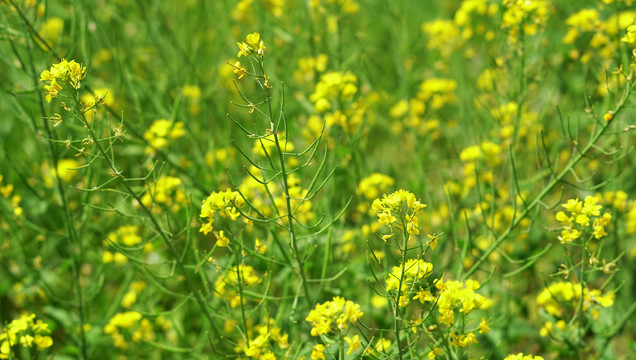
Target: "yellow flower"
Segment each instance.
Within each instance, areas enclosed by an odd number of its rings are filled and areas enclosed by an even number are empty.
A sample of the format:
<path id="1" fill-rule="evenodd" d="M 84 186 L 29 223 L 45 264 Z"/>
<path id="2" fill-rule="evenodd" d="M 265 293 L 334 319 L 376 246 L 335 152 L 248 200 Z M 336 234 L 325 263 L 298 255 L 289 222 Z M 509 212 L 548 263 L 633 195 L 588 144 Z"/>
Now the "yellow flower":
<path id="1" fill-rule="evenodd" d="M 206 234 L 213 230 L 213 224 L 215 220 L 226 219 L 233 221 L 237 220 L 240 216 L 238 209 L 243 206 L 245 202 L 239 192 L 228 189 L 226 191 L 220 192 L 212 192 L 208 198 L 203 201 L 203 203 L 200 214 L 200 218 L 204 219 L 207 218 L 207 222 L 201 226 L 200 231 Z M 222 232 L 216 234 L 217 238 L 221 238 L 221 241 L 225 241 L 226 238 Z"/>
<path id="2" fill-rule="evenodd" d="M 245 77 L 247 71 L 244 67 L 243 69 L 241 62 L 237 61 L 233 66 L 233 72 L 237 75 L 239 80 Z"/>
<path id="3" fill-rule="evenodd" d="M 348 328 L 348 323 L 354 323 L 365 314 L 360 310 L 360 306 L 349 300 L 345 300 L 340 297 L 334 297 L 332 301 L 328 301 L 322 304 L 318 304 L 310 312 L 305 320 L 312 323 L 311 335 L 316 336 L 329 333 L 334 329 L 334 323 L 336 329 L 340 331 Z"/>
<path id="4" fill-rule="evenodd" d="M 49 83 L 43 87 L 46 91 L 46 101 L 49 102 L 52 98 L 57 97 L 60 90 L 62 90 L 62 85 L 69 84 L 75 89 L 79 89 L 81 85 L 80 82 L 86 76 L 86 68 L 73 60 L 69 61 L 63 59 L 62 61 L 51 66 L 50 70 L 44 70 L 41 74 L 40 81 L 45 81 Z"/>
<path id="5" fill-rule="evenodd" d="M 511 354 L 507 356 L 504 360 L 544 360 L 543 357 L 539 356 L 525 355 L 525 357 L 523 353 L 520 353 L 516 354 Z"/>
<path id="6" fill-rule="evenodd" d="M 318 345 L 313 346 L 311 355 L 310 359 L 313 360 L 326 360 L 326 359 L 324 355 L 325 346 L 321 344 L 316 344 Z"/>
<path id="7" fill-rule="evenodd" d="M 351 355 L 350 354 L 361 346 L 361 342 L 359 341 L 359 337 L 360 336 L 356 335 L 352 338 L 346 337 L 344 338 L 347 343 L 349 346 L 349 348 L 347 352 L 347 355 Z"/>
<path id="8" fill-rule="evenodd" d="M 636 48 L 636 24 L 632 25 L 631 25 L 627 28 L 627 32 L 625 36 L 621 39 L 622 41 L 627 43 L 630 47 L 635 48 Z"/>
<path id="9" fill-rule="evenodd" d="M 481 318 L 481 321 L 479 326 L 480 328 L 480 333 L 488 333 L 490 330 L 489 325 L 489 321 L 488 321 L 483 318 Z"/>
<path id="10" fill-rule="evenodd" d="M 239 48 L 238 57 L 244 56 L 248 56 L 254 53 L 261 57 L 265 57 L 264 56 L 266 49 L 264 42 L 262 41 L 259 33 L 255 32 L 246 36 L 246 42 L 236 43 Z"/>

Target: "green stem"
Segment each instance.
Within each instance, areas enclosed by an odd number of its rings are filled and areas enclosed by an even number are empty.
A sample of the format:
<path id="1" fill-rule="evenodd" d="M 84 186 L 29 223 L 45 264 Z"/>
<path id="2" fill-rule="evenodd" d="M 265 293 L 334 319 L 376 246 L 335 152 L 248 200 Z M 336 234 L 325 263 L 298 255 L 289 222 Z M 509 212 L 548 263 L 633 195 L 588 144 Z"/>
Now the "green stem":
<path id="1" fill-rule="evenodd" d="M 239 257 L 240 251 L 237 247 L 236 240 L 232 232 L 228 230 L 228 234 L 230 237 L 231 247 L 233 252 L 235 256 L 237 279 L 237 288 L 238 288 L 241 313 L 241 316 L 243 331 L 245 335 L 245 340 L 247 349 L 249 349 L 250 344 L 249 341 L 250 341 L 247 329 L 247 325 L 245 312 L 245 308 L 243 304 L 244 295 L 243 294 L 243 284 L 242 273 L 240 270 L 240 262 L 241 262 Z"/>
<path id="2" fill-rule="evenodd" d="M 601 347 L 600 356 L 604 353 L 612 338 L 621 331 L 630 319 L 636 312 L 636 301 L 634 301 L 626 313 L 615 327 L 611 330 L 609 334 L 606 335 L 605 340 Z"/>
<path id="3" fill-rule="evenodd" d="M 119 170 L 115 166 L 113 161 L 103 147 L 94 132 L 92 128 L 81 113 L 81 118 L 90 136 L 97 148 L 99 153 L 107 163 L 113 173 L 121 177 L 123 185 L 127 193 L 131 195 L 136 201 L 150 220 L 154 228 L 160 236 L 164 243 L 168 248 L 177 265 L 177 267 L 184 277 L 188 290 L 194 295 L 196 300 L 204 315 L 211 325 L 213 325 L 213 319 L 206 306 L 203 298 L 200 292 L 196 290 L 192 281 L 181 259 L 179 254 L 172 241 L 161 227 L 158 221 L 154 215 L 146 205 L 144 205 L 139 195 L 133 190 Z M 216 334 L 216 329 L 211 326 L 212 332 Z M 78 102 L 77 106 L 80 107 Z"/>
<path id="4" fill-rule="evenodd" d="M 278 135 L 278 128 L 272 130 L 281 170 L 281 175 L 283 182 L 283 187 L 282 189 L 285 196 L 287 215 L 288 229 L 290 236 L 290 245 L 298 267 L 298 272 L 301 278 L 302 286 L 305 293 L 305 300 L 310 308 L 313 307 L 314 303 L 310 297 L 310 293 L 304 267 L 298 248 L 294 224 L 293 211 L 291 203 L 291 198 L 289 194 L 288 175 L 285 166 L 285 160 Z M 273 123 L 274 117 L 271 102 L 271 96 L 270 89 L 266 86 L 264 86 L 266 97 L 265 102 L 267 103 L 269 115 L 269 120 Z M 258 61 L 262 75 L 265 76 L 262 57 Z"/>
<path id="5" fill-rule="evenodd" d="M 579 337 L 578 341 L 582 342 L 584 330 L 584 300 L 585 290 L 587 289 L 585 275 L 586 254 L 586 250 L 588 241 L 581 237 L 581 256 L 580 277 L 581 293 L 579 303 L 579 324 L 578 329 Z"/>
<path id="6" fill-rule="evenodd" d="M 73 219 L 64 185 L 58 171 L 58 154 L 52 142 L 48 141 L 48 148 L 55 178 L 57 191 L 61 201 L 65 223 L 68 234 L 67 238 L 72 264 L 71 269 L 79 316 L 80 351 L 82 359 L 88 359 L 87 350 L 87 344 L 84 331 L 84 326 L 86 322 L 85 316 L 84 301 L 80 279 L 79 268 L 80 259 L 83 253 L 81 242 L 76 232 Z M 41 92 L 37 92 L 38 96 L 38 102 L 43 121 L 43 126 L 49 139 L 53 138 L 53 133 L 46 119 L 46 113 Z M 28 42 L 29 64 L 31 71 L 31 75 L 35 88 L 39 87 L 37 75 L 33 61 L 32 51 L 30 42 Z M 11 0 L 10 2 L 24 20 L 26 19 L 18 7 Z M 29 26 L 30 32 L 34 30 Z"/>
<path id="7" fill-rule="evenodd" d="M 402 254 L 402 258 L 400 278 L 398 286 L 397 293 L 396 303 L 394 309 L 394 329 L 396 336 L 396 340 L 398 352 L 398 358 L 401 360 L 402 358 L 402 352 L 400 334 L 400 330 L 399 321 L 401 318 L 400 304 L 401 292 L 402 284 L 404 280 L 406 259 L 407 255 L 407 245 L 409 236 L 406 225 L 402 217 L 402 249 L 401 247 Z"/>

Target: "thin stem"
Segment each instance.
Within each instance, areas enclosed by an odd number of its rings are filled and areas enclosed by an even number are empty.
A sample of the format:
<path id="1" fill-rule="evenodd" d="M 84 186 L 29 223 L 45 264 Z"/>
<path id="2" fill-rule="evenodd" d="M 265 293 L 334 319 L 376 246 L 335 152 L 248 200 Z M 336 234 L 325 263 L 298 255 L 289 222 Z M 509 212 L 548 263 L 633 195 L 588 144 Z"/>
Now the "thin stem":
<path id="1" fill-rule="evenodd" d="M 179 253 L 170 239 L 163 230 L 155 216 L 146 205 L 145 206 L 138 194 L 133 190 L 119 170 L 117 170 L 113 161 L 101 145 L 92 128 L 88 123 L 82 113 L 81 118 L 99 152 L 113 172 L 119 175 L 123 181 L 121 181 L 127 193 L 131 195 L 136 201 L 150 220 L 154 228 L 160 236 L 172 255 L 176 263 L 179 270 L 184 277 L 188 289 L 194 296 L 205 317 L 206 317 L 212 326 L 213 323 L 213 319 L 206 306 L 203 298 L 200 292 L 196 291 L 191 279 L 180 257 Z M 215 328 L 211 326 L 212 332 L 216 334 Z"/>
<path id="2" fill-rule="evenodd" d="M 245 339 L 247 350 L 250 346 L 250 341 L 247 329 L 247 324 L 245 312 L 245 309 L 243 305 L 243 301 L 244 297 L 243 292 L 243 279 L 242 273 L 240 269 L 240 259 L 239 257 L 240 251 L 237 247 L 236 240 L 232 232 L 228 230 L 228 234 L 230 238 L 230 242 L 232 245 L 232 250 L 235 256 L 237 279 L 237 286 L 239 294 L 239 301 L 241 312 L 241 316 L 243 331 L 245 335 L 246 339 Z"/>
<path id="3" fill-rule="evenodd" d="M 84 330 L 86 321 L 85 316 L 84 301 L 80 279 L 79 268 L 80 258 L 83 253 L 81 242 L 76 232 L 73 219 L 64 185 L 58 171 L 58 154 L 52 142 L 48 141 L 48 147 L 54 174 L 56 181 L 56 188 L 61 200 L 65 223 L 68 234 L 67 238 L 72 262 L 71 270 L 73 278 L 73 286 L 75 291 L 79 316 L 80 351 L 82 359 L 88 359 L 87 350 L 87 345 Z M 53 138 L 53 133 L 46 119 L 46 113 L 42 93 L 38 91 L 38 102 L 43 121 L 43 126 L 49 139 Z M 29 57 L 29 64 L 31 72 L 31 77 L 36 89 L 39 85 L 33 60 L 31 42 L 27 42 L 27 46 Z M 32 32 L 34 31 L 18 7 L 11 0 L 10 2 L 23 19 Z"/>
<path id="4" fill-rule="evenodd" d="M 398 355 L 399 359 L 402 359 L 402 352 L 400 335 L 400 331 L 399 320 L 401 319 L 400 302 L 402 286 L 404 279 L 406 269 L 405 269 L 407 253 L 407 245 L 409 236 L 406 225 L 404 224 L 404 220 L 402 217 L 402 248 L 401 250 L 402 254 L 400 279 L 398 284 L 396 304 L 394 310 L 394 328 L 395 332 L 398 351 Z"/>
<path id="5" fill-rule="evenodd" d="M 581 292 L 579 304 L 579 324 L 578 328 L 579 336 L 578 342 L 582 341 L 583 337 L 584 323 L 584 304 L 585 290 L 587 289 L 585 275 L 586 251 L 587 241 L 581 236 L 581 255 L 580 278 Z"/>
<path id="6" fill-rule="evenodd" d="M 291 248 L 298 267 L 298 272 L 301 278 L 303 290 L 304 290 L 305 294 L 304 298 L 310 308 L 313 307 L 314 303 L 310 297 L 310 290 L 309 292 L 307 277 L 304 270 L 304 265 L 299 253 L 294 225 L 293 210 L 291 203 L 291 198 L 289 194 L 288 175 L 285 166 L 285 160 L 278 135 L 278 128 L 272 130 L 274 138 L 274 142 L 277 150 L 279 163 L 281 170 L 281 175 L 283 182 L 283 190 L 285 197 L 287 211 L 286 218 L 287 216 L 288 229 L 290 236 L 290 246 Z M 269 87 L 264 86 L 266 97 L 265 101 L 268 107 L 269 117 L 270 122 L 274 120 L 274 116 L 271 104 L 271 95 Z M 259 58 L 259 64 L 262 76 L 265 76 L 262 58 Z"/>

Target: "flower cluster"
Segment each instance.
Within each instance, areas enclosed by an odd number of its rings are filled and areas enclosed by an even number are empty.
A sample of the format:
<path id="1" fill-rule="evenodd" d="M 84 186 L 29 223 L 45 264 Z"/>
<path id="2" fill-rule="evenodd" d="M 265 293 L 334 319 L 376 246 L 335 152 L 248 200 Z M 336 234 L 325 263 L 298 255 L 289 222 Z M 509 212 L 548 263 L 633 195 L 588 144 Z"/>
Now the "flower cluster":
<path id="1" fill-rule="evenodd" d="M 328 59 L 327 55 L 324 54 L 320 54 L 315 57 L 303 57 L 298 60 L 298 68 L 294 72 L 294 78 L 297 82 L 302 83 L 311 83 L 314 78 L 315 74 L 322 73 L 326 70 Z"/>
<path id="2" fill-rule="evenodd" d="M 239 192 L 228 189 L 226 191 L 220 192 L 213 192 L 203 202 L 200 214 L 201 219 L 207 219 L 207 221 L 201 226 L 200 231 L 207 235 L 210 232 L 214 230 L 213 224 L 215 220 L 223 220 L 236 221 L 240 216 L 240 212 L 237 210 L 245 204 L 244 200 Z M 229 242 L 222 229 L 219 231 L 215 232 L 219 246 L 228 246 Z"/>
<path id="3" fill-rule="evenodd" d="M 371 175 L 361 180 L 360 181 L 357 188 L 356 193 L 363 196 L 367 200 L 373 200 L 377 198 L 382 194 L 386 192 L 395 182 L 395 180 L 389 176 L 379 173 L 372 173 Z"/>
<path id="4" fill-rule="evenodd" d="M 391 227 L 399 227 L 403 224 L 410 236 L 419 234 L 417 215 L 426 205 L 417 200 L 414 194 L 401 189 L 393 193 L 374 200 L 371 208 L 375 211 L 380 223 Z M 387 234 L 382 239 L 388 239 Z M 401 220 L 398 224 L 398 218 Z"/>
<path id="5" fill-rule="evenodd" d="M 417 98 L 426 103 L 429 103 L 431 108 L 434 110 L 440 110 L 445 104 L 455 103 L 457 100 L 457 95 L 454 93 L 458 86 L 457 81 L 452 79 L 438 78 L 429 78 L 421 83 L 417 94 Z"/>
<path id="6" fill-rule="evenodd" d="M 464 39 L 468 39 L 474 36 L 475 34 L 484 36 L 484 38 L 488 41 L 495 39 L 495 32 L 492 30 L 487 30 L 487 24 L 493 22 L 490 18 L 497 14 L 498 10 L 498 4 L 485 0 L 464 0 L 461 4 L 458 10 L 455 12 L 454 19 L 455 24 L 463 27 L 462 36 Z"/>
<path id="7" fill-rule="evenodd" d="M 456 50 L 460 48 L 462 44 L 462 38 L 460 35 L 460 28 L 451 20 L 434 19 L 433 21 L 427 22 L 422 25 L 422 31 L 428 36 L 427 47 L 429 49 L 440 51 L 441 57 L 448 58 Z"/>
<path id="8" fill-rule="evenodd" d="M 314 91 L 309 98 L 314 105 L 314 107 L 318 113 L 323 113 L 331 109 L 333 103 L 338 102 L 338 100 L 346 101 L 350 101 L 357 92 L 358 90 L 356 85 L 357 81 L 357 77 L 350 72 L 327 72 L 321 76 L 320 80 L 316 85 Z"/>
<path id="9" fill-rule="evenodd" d="M 364 315 L 360 310 L 360 306 L 349 300 L 339 297 L 334 297 L 332 301 L 328 301 L 321 304 L 317 304 L 315 308 L 311 310 L 305 321 L 312 323 L 311 335 L 316 336 L 329 333 L 334 330 L 339 331 L 347 329 L 349 323 L 355 322 Z"/>
<path id="10" fill-rule="evenodd" d="M 266 49 L 265 45 L 259 33 L 255 32 L 250 34 L 246 36 L 246 42 L 236 42 L 239 49 L 238 57 L 244 56 L 248 56 L 252 54 L 256 54 L 263 59 Z"/>
<path id="11" fill-rule="evenodd" d="M 559 240 L 563 243 L 568 243 L 580 237 L 585 232 L 590 230 L 590 223 L 592 223 L 592 228 L 593 234 L 596 239 L 600 239 L 607 235 L 605 228 L 610 222 L 611 218 L 611 214 L 606 212 L 601 215 L 602 205 L 597 204 L 597 198 L 593 196 L 587 196 L 583 202 L 577 199 L 571 199 L 561 205 L 571 214 L 567 215 L 564 211 L 559 211 L 556 215 L 556 219 L 566 227 L 562 231 Z"/>
<path id="12" fill-rule="evenodd" d="M 52 346 L 53 342 L 49 335 L 50 331 L 47 324 L 40 320 L 34 321 L 36 314 L 24 314 L 18 319 L 11 321 L 0 335 L 0 359 L 17 358 L 11 348 L 19 344 L 22 348 L 35 348 L 39 351 Z"/>
<path id="13" fill-rule="evenodd" d="M 387 275 L 386 282 L 386 291 L 390 292 L 397 289 L 400 297 L 397 301 L 398 305 L 401 307 L 408 305 L 411 291 L 415 289 L 418 282 L 432 274 L 433 265 L 420 259 L 411 259 L 406 261 L 406 263 L 401 266 L 393 267 L 392 272 Z"/>
<path id="14" fill-rule="evenodd" d="M 525 355 L 523 353 L 520 353 L 516 354 L 510 354 L 503 360 L 544 360 L 543 357 L 539 356 Z"/>
<path id="15" fill-rule="evenodd" d="M 186 202 L 186 196 L 181 187 L 182 182 L 180 178 L 169 176 L 162 176 L 153 184 L 149 187 L 149 191 L 145 192 L 141 199 L 142 204 L 149 209 L 154 204 L 167 208 L 173 212 L 178 212 Z M 154 209 L 159 213 L 161 212 L 161 208 L 158 207 Z"/>
<path id="16" fill-rule="evenodd" d="M 185 134 L 184 125 L 181 121 L 173 122 L 166 119 L 160 119 L 154 121 L 150 128 L 144 133 L 143 138 L 147 141 L 150 146 L 145 149 L 146 154 L 154 154 L 158 150 L 165 149 L 169 144 L 169 139 L 174 140 L 180 138 Z"/>
<path id="17" fill-rule="evenodd" d="M 441 279 L 436 282 L 435 286 L 439 293 L 437 297 L 427 290 L 420 290 L 414 299 L 418 299 L 422 303 L 435 303 L 437 300 L 437 306 L 439 314 L 439 322 L 443 324 L 450 325 L 454 324 L 456 311 L 465 316 L 475 309 L 484 309 L 490 306 L 490 301 L 485 297 L 475 292 L 480 286 L 479 282 L 474 280 L 468 280 L 464 282 L 451 280 L 445 282 Z"/>
<path id="18" fill-rule="evenodd" d="M 242 304 L 239 293 L 234 289 L 238 284 L 239 278 L 236 267 L 233 267 L 217 279 L 214 284 L 215 292 L 215 297 L 224 298 L 229 302 L 231 308 L 235 308 Z M 261 282 L 262 280 L 258 275 L 254 268 L 248 265 L 241 264 L 237 267 L 240 274 L 240 280 L 244 286 L 250 286 Z"/>
<path id="19" fill-rule="evenodd" d="M 107 238 L 109 241 L 129 247 L 136 245 L 142 241 L 142 238 L 138 234 L 139 230 L 138 226 L 132 225 L 125 226 L 121 226 L 115 231 L 108 234 Z"/>
<path id="20" fill-rule="evenodd" d="M 312 351 L 310 357 L 311 360 L 326 360 L 324 353 L 326 347 L 322 344 L 317 344 L 312 347 Z"/>
<path id="21" fill-rule="evenodd" d="M 604 307 L 611 307 L 614 302 L 614 293 L 604 293 L 596 289 L 592 290 L 585 288 L 580 284 L 575 284 L 571 282 L 556 282 L 541 291 L 536 300 L 538 305 L 542 308 L 549 314 L 559 318 L 567 315 L 568 311 L 572 310 L 578 307 L 583 293 L 583 312 L 590 310 L 593 317 L 598 318 L 598 310 L 594 308 L 595 304 Z"/>
<path id="22" fill-rule="evenodd" d="M 152 324 L 148 319 L 143 318 L 141 313 L 134 311 L 129 311 L 127 312 L 115 314 L 104 328 L 104 333 L 111 336 L 114 346 L 120 349 L 124 350 L 128 348 L 128 343 L 126 340 L 125 334 L 130 333 L 130 337 L 135 343 L 139 343 L 142 341 L 152 341 L 155 339 L 155 335 Z"/>
<path id="23" fill-rule="evenodd" d="M 59 63 L 55 64 L 48 70 L 43 71 L 40 76 L 40 81 L 45 81 L 49 84 L 44 86 L 46 93 L 45 98 L 48 103 L 53 98 L 57 97 L 59 93 L 63 88 L 62 85 L 70 84 L 74 89 L 79 89 L 81 85 L 80 81 L 86 76 L 86 68 L 73 60 L 69 61 L 64 59 Z"/>
<path id="24" fill-rule="evenodd" d="M 506 8 L 502 16 L 502 28 L 508 29 L 508 42 L 515 45 L 523 35 L 531 36 L 536 34 L 547 21 L 551 10 L 551 5 L 549 1 L 541 0 L 504 0 L 503 4 Z"/>
<path id="25" fill-rule="evenodd" d="M 255 327 L 254 331 L 257 335 L 254 339 L 249 341 L 249 346 L 243 343 L 240 347 L 240 351 L 250 358 L 255 359 L 275 360 L 276 357 L 273 351 L 275 345 L 280 349 L 286 349 L 289 347 L 288 338 L 288 334 L 284 333 L 275 323 L 274 319 L 269 319 L 268 323 L 264 325 L 259 325 Z"/>
<path id="26" fill-rule="evenodd" d="M 107 246 L 111 243 L 128 247 L 132 247 L 140 243 L 143 240 L 139 234 L 139 227 L 134 225 L 126 225 L 120 227 L 115 231 L 109 233 L 106 240 L 104 241 L 104 245 Z M 127 257 L 119 252 L 104 251 L 102 254 L 102 259 L 103 263 L 113 263 L 120 265 L 127 263 Z M 144 248 L 144 252 L 152 249 L 150 242 Z"/>
<path id="27" fill-rule="evenodd" d="M 137 301 L 138 297 L 146 287 L 148 285 L 142 281 L 133 281 L 130 285 L 130 289 L 123 297 L 121 301 L 121 305 L 125 308 L 131 308 Z"/>
<path id="28" fill-rule="evenodd" d="M 92 123 L 94 117 L 97 110 L 96 107 L 102 104 L 109 106 L 113 106 L 115 102 L 114 99 L 112 90 L 108 88 L 104 87 L 105 88 L 94 88 L 92 93 L 86 93 L 82 95 L 81 99 L 82 108 L 81 110 L 84 114 L 88 123 Z"/>
<path id="29" fill-rule="evenodd" d="M 326 11 L 324 7 L 326 5 L 334 7 L 331 11 L 338 14 L 346 14 L 348 15 L 357 13 L 360 9 L 360 4 L 355 0 L 313 0 L 309 2 L 312 9 L 319 13 L 325 13 Z"/>
<path id="30" fill-rule="evenodd" d="M 4 176 L 0 174 L 0 197 L 7 199 L 10 203 L 12 209 L 15 216 L 19 216 L 23 214 L 23 209 L 21 206 L 21 201 L 22 199 L 20 195 L 16 194 L 12 195 L 14 188 L 13 184 L 2 185 L 3 180 Z"/>

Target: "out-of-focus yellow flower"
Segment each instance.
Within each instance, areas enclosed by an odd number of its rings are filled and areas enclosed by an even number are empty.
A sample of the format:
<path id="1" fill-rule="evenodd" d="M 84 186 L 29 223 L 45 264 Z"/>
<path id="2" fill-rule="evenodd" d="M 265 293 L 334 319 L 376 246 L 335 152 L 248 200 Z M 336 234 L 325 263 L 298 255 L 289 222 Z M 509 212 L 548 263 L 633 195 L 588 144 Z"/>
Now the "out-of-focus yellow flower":
<path id="1" fill-rule="evenodd" d="M 635 48 L 636 48 L 636 24 L 632 24 L 634 25 L 630 25 L 627 29 L 627 32 L 623 38 L 621 39 L 622 41 L 627 43 L 630 47 Z"/>
<path id="2" fill-rule="evenodd" d="M 261 57 L 264 57 L 266 49 L 264 42 L 263 42 L 259 33 L 255 32 L 250 34 L 246 36 L 246 42 L 237 42 L 237 46 L 239 47 L 238 57 L 244 56 L 248 56 L 252 54 L 256 54 Z"/>
<path id="3" fill-rule="evenodd" d="M 524 355 L 523 353 L 519 353 L 517 354 L 511 354 L 507 356 L 504 360 L 544 360 L 544 358 L 540 356 Z"/>

